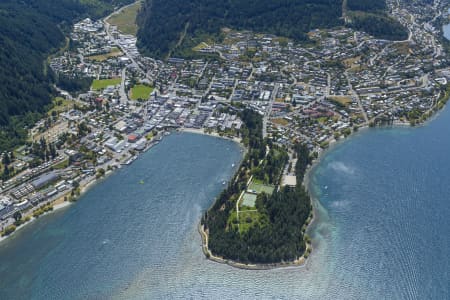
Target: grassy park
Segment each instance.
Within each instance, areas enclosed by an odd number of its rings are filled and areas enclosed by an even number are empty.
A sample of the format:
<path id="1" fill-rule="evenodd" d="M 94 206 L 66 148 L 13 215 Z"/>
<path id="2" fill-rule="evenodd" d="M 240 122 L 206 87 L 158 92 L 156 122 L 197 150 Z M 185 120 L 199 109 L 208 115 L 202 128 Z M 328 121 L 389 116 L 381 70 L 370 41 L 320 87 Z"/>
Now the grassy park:
<path id="1" fill-rule="evenodd" d="M 342 107 L 348 107 L 352 102 L 352 98 L 349 96 L 330 96 L 329 95 L 328 100 Z"/>
<path id="2" fill-rule="evenodd" d="M 95 90 L 102 90 L 109 86 L 114 86 L 121 83 L 121 78 L 115 78 L 113 79 L 106 79 L 94 80 L 92 84 L 92 89 Z"/>
<path id="3" fill-rule="evenodd" d="M 141 84 L 137 84 L 139 85 L 135 85 L 131 90 L 131 99 L 134 100 L 142 99 L 144 100 L 148 99 L 150 95 L 153 90 L 153 88 L 147 85 Z"/>

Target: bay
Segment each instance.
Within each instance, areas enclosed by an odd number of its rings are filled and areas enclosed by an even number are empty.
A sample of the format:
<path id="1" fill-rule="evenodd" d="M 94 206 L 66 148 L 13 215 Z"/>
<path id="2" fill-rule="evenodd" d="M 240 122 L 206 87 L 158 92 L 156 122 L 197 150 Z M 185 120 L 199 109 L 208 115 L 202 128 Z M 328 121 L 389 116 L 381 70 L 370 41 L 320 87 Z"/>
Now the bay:
<path id="1" fill-rule="evenodd" d="M 202 212 L 208 208 L 223 188 L 223 182 L 230 179 L 242 157 L 241 148 L 231 141 L 193 134 L 173 134 L 143 155 L 129 167 L 123 168 L 94 187 L 73 206 L 41 218 L 0 245 L 0 299 L 381 299 L 450 299 L 450 110 L 446 108 L 430 122 L 418 128 L 400 127 L 362 130 L 347 140 L 336 145 L 326 153 L 310 174 L 309 188 L 315 199 L 316 219 L 310 230 L 314 250 L 304 267 L 259 271 L 241 270 L 209 261 L 203 256 L 197 226 Z"/>

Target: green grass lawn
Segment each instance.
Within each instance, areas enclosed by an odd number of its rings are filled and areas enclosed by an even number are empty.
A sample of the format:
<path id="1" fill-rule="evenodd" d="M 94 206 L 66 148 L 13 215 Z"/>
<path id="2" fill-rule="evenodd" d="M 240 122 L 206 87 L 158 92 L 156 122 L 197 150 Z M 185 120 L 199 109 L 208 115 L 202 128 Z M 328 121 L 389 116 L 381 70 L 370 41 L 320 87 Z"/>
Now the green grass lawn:
<path id="1" fill-rule="evenodd" d="M 66 111 L 67 110 L 73 106 L 73 101 L 67 100 L 61 97 L 56 97 L 53 101 L 54 106 L 53 107 L 52 109 L 48 111 L 48 115 L 51 115 L 53 111 L 57 112 L 57 113 Z"/>
<path id="2" fill-rule="evenodd" d="M 65 160 L 64 160 L 61 162 L 53 166 L 54 169 L 63 169 L 69 166 L 69 160 L 67 159 Z"/>
<path id="3" fill-rule="evenodd" d="M 112 85 L 114 86 L 121 83 L 121 78 L 115 78 L 113 79 L 108 79 L 94 80 L 91 87 L 94 90 L 102 90 L 108 86 Z"/>
<path id="4" fill-rule="evenodd" d="M 126 34 L 136 35 L 138 28 L 136 21 L 137 14 L 141 6 L 141 2 L 137 2 L 136 4 L 130 6 L 123 10 L 118 14 L 113 15 L 112 17 L 107 20 L 109 24 L 117 26 L 119 31 Z"/>
<path id="5" fill-rule="evenodd" d="M 153 88 L 149 86 L 141 84 L 137 85 L 135 85 L 131 90 L 131 99 L 135 100 L 140 99 L 142 99 L 147 100 L 153 90 Z"/>
<path id="6" fill-rule="evenodd" d="M 114 57 L 121 56 L 124 54 L 117 48 L 112 48 L 110 52 L 108 53 L 97 55 L 90 56 L 86 57 L 87 59 L 96 61 L 101 62 L 106 60 L 109 58 Z"/>
<path id="7" fill-rule="evenodd" d="M 239 227 L 240 233 L 242 233 L 248 231 L 251 227 L 255 226 L 259 226 L 265 221 L 263 220 L 262 219 L 263 215 L 262 215 L 257 211 L 240 211 L 239 214 Z"/>

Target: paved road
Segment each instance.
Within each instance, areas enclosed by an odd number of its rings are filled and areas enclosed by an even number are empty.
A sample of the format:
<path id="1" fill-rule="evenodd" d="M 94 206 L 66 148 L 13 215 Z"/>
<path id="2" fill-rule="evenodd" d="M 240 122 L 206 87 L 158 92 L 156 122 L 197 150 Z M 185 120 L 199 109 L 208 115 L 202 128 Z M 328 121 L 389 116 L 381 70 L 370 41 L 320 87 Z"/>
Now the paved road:
<path id="1" fill-rule="evenodd" d="M 275 87 L 270 98 L 268 107 L 265 114 L 264 113 L 263 124 L 263 138 L 267 137 L 267 126 L 268 120 L 270 116 L 272 110 L 273 102 L 274 102 L 280 86 L 276 82 Z"/>
<path id="2" fill-rule="evenodd" d="M 349 88 L 352 95 L 352 98 L 357 101 L 359 107 L 363 115 L 365 121 L 368 125 L 369 120 L 367 116 L 366 112 L 363 107 L 359 96 L 355 90 L 354 90 L 347 72 L 346 70 L 344 73 L 348 82 L 348 88 Z"/>

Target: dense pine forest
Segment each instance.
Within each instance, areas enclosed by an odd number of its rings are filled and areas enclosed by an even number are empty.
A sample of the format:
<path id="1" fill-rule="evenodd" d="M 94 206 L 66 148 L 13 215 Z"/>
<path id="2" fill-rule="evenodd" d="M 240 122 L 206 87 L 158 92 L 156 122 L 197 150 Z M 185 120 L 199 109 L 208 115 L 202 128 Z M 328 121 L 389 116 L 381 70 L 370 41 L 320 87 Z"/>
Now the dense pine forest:
<path id="1" fill-rule="evenodd" d="M 26 0 L 22 1 L 10 0 L 1 0 L 0 5 L 0 133 L 0 151 L 9 149 L 23 142 L 27 133 L 26 128 L 32 125 L 41 115 L 50 103 L 54 92 L 51 87 L 54 79 L 45 62 L 48 55 L 59 48 L 64 41 L 64 32 L 74 20 L 87 16 L 98 18 L 112 11 L 116 5 L 132 2 L 131 0 L 91 0 L 87 1 L 75 0 Z"/>
<path id="2" fill-rule="evenodd" d="M 260 220 L 258 224 L 244 231 L 240 231 L 230 222 L 230 218 L 236 205 L 237 196 L 245 188 L 248 178 L 251 174 L 260 180 L 272 184 L 279 184 L 280 172 L 287 162 L 287 157 L 283 149 L 263 140 L 261 132 L 262 124 L 262 119 L 259 114 L 245 109 L 240 115 L 247 128 L 242 133 L 244 139 L 248 141 L 248 152 L 241 165 L 239 170 L 228 186 L 220 195 L 210 210 L 207 211 L 202 219 L 202 223 L 209 234 L 209 248 L 214 255 L 245 263 L 261 263 L 266 264 L 293 261 L 304 253 L 306 248 L 304 236 L 305 232 L 305 224 L 312 210 L 310 198 L 302 185 L 304 175 L 307 167 L 312 162 L 307 148 L 302 145 L 297 145 L 294 150 L 298 159 L 295 168 L 298 183 L 296 187 L 284 187 L 279 190 L 275 189 L 272 194 L 260 193 L 256 200 L 256 207 Z M 265 157 L 267 148 L 271 149 L 264 160 L 263 166 L 273 176 L 265 179 L 260 173 L 270 174 L 258 169 L 258 161 Z M 280 153 L 280 155 L 274 155 L 272 151 Z"/>
<path id="3" fill-rule="evenodd" d="M 387 13 L 387 6 L 385 0 L 380 0 L 376 1 L 370 0 L 347 0 L 347 16 L 349 20 L 348 26 L 360 31 L 364 31 L 379 39 L 394 40 L 406 40 L 408 37 L 408 32 L 401 24 Z"/>

